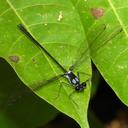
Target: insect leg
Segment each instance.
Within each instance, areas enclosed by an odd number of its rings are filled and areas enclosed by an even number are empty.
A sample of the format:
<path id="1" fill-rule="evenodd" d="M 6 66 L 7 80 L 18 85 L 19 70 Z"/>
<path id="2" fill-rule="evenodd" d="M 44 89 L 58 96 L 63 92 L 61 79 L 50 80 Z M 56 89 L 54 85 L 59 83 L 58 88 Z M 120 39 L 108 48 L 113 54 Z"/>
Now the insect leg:
<path id="1" fill-rule="evenodd" d="M 90 76 L 90 74 L 83 72 L 78 72 L 81 74 L 88 76 Z"/>
<path id="2" fill-rule="evenodd" d="M 62 83 L 61 81 L 60 83 L 57 96 L 56 95 L 55 100 L 57 100 L 59 98 L 62 86 L 61 82 Z"/>
<path id="3" fill-rule="evenodd" d="M 79 72 L 77 72 L 77 76 L 79 80 L 80 83 L 80 77 Z"/>
<path id="4" fill-rule="evenodd" d="M 71 94 L 69 96 L 69 98 L 78 109 L 80 107 L 78 105 L 72 97 L 74 93 L 75 95 L 76 91 L 75 91 L 71 92 Z"/>
<path id="5" fill-rule="evenodd" d="M 60 92 L 63 85 L 63 84 L 66 85 L 68 86 L 66 87 L 72 87 L 70 83 L 62 82 L 60 82 L 60 86 L 59 89 L 58 94 L 55 98 L 55 100 L 58 99 L 59 95 L 60 97 Z"/>

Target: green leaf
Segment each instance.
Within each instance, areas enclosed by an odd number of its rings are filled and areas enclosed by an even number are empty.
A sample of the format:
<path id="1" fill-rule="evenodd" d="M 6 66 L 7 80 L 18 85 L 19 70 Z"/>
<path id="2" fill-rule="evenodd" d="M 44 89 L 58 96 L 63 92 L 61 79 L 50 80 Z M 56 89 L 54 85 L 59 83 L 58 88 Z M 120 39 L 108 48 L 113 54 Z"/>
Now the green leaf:
<path id="1" fill-rule="evenodd" d="M 119 34 L 102 48 L 96 54 L 94 58 L 92 55 L 92 59 L 94 63 L 104 78 L 114 91 L 119 98 L 127 105 L 128 105 L 128 100 L 127 96 L 128 90 L 127 84 L 128 80 L 127 76 L 128 72 L 127 59 L 128 61 L 128 41 L 127 22 L 127 14 L 128 10 L 126 5 L 128 4 L 128 0 L 124 1 L 118 0 L 111 0 L 99 1 L 101 0 L 95 1 L 88 1 L 85 3 L 81 0 L 77 4 L 77 8 L 79 9 L 79 13 L 81 17 L 85 17 L 85 19 L 82 19 L 84 24 L 85 29 L 90 32 L 90 28 L 93 29 L 95 25 L 102 24 L 106 24 L 108 33 L 110 34 L 114 29 L 118 29 L 118 26 L 122 26 L 123 32 Z M 107 39 L 108 37 L 107 38 L 107 33 L 99 40 L 102 44 L 102 38 Z M 94 47 L 97 46 L 97 43 L 94 43 Z M 95 53 L 96 52 L 92 51 L 90 52 L 95 54 Z"/>
<path id="2" fill-rule="evenodd" d="M 74 6 L 71 1 L 59 0 L 28 0 L 24 1 L 20 0 L 16 1 L 12 0 L 6 0 L 8 1 L 1 0 L 0 3 L 3 8 L 1 8 L 0 23 L 0 56 L 4 58 L 13 68 L 21 80 L 32 90 L 44 81 L 49 79 L 54 76 L 62 73 L 55 63 L 54 63 L 43 53 L 29 40 L 18 30 L 17 25 L 20 23 L 24 24 L 25 26 L 32 34 L 61 64 L 67 69 L 73 64 L 82 52 L 79 48 L 81 45 L 84 49 L 88 48 L 84 29 L 80 18 L 78 12 Z M 74 87 L 62 83 L 60 86 L 60 81 L 68 83 L 64 78 L 59 81 L 55 81 L 45 86 L 43 86 L 38 90 L 34 91 L 38 96 L 44 99 L 55 107 L 62 112 L 66 114 L 76 120 L 80 124 L 82 128 L 88 128 L 87 113 L 88 104 L 90 96 L 90 82 L 84 92 L 78 93 L 74 93 Z M 89 58 L 88 60 L 75 70 L 75 74 L 78 71 L 84 72 L 91 75 L 91 66 Z M 91 76 L 87 75 L 80 74 L 81 81 L 86 81 Z"/>
<path id="3" fill-rule="evenodd" d="M 110 6 L 111 10 L 107 9 L 110 11 L 105 10 L 106 12 L 104 16 L 104 18 L 102 22 L 104 21 L 104 23 L 109 24 L 109 27 L 115 26 L 115 25 L 119 24 L 122 28 L 124 32 L 123 32 L 114 39 L 109 43 L 108 42 L 107 46 L 102 49 L 96 57 L 97 58 L 93 58 L 93 60 L 96 65 L 103 76 L 108 83 L 112 88 L 119 98 L 127 105 L 128 105 L 128 99 L 126 95 L 128 92 L 127 81 L 128 81 L 127 77 L 128 71 L 127 63 L 128 55 L 127 48 L 128 50 L 127 31 L 126 25 L 127 27 L 126 21 L 127 19 L 122 15 L 126 15 L 127 8 L 125 8 L 126 3 L 128 3 L 128 1 L 125 1 L 125 3 L 122 3 L 122 2 L 118 0 L 117 2 L 113 1 L 108 1 L 107 5 Z M 120 2 L 120 7 L 119 5 Z M 101 58 L 104 57 L 103 59 Z M 103 54 L 100 54 L 101 53 Z"/>
<path id="4" fill-rule="evenodd" d="M 91 34 L 87 34 L 95 29 L 97 25 L 106 24 L 107 29 L 99 39 L 93 45 L 90 50 L 92 57 L 93 61 L 105 79 L 115 92 L 126 105 L 128 103 L 126 95 L 128 91 L 127 86 L 127 31 L 126 27 L 127 23 L 127 10 L 126 5 L 128 1 L 122 2 L 121 0 L 113 1 L 108 0 L 102 1 L 98 0 L 98 1 L 73 0 L 69 1 L 59 0 L 42 0 L 20 1 L 6 0 L 8 1 L 1 0 L 0 2 L 3 6 L 0 9 L 1 14 L 0 17 L 0 26 L 1 24 L 0 33 L 0 56 L 7 60 L 7 61 L 13 68 L 18 75 L 21 80 L 32 90 L 39 85 L 44 81 L 49 79 L 52 77 L 62 73 L 55 63 L 54 63 L 31 42 L 21 33 L 19 31 L 16 26 L 20 23 L 24 24 L 25 26 L 38 41 L 67 69 L 72 65 L 81 54 L 84 49 L 88 49 L 87 40 L 90 46 L 90 38 L 93 39 L 95 34 L 97 30 L 96 30 Z M 55 107 L 62 112 L 66 114 L 74 119 L 79 123 L 82 128 L 88 128 L 87 117 L 87 112 L 88 104 L 90 96 L 90 84 L 85 91 L 81 93 L 73 93 L 73 88 L 67 84 L 60 84 L 60 82 L 68 82 L 64 79 L 60 79 L 60 81 L 55 81 L 45 86 L 43 86 L 38 90 L 34 91 L 38 96 L 44 99 Z M 91 74 L 91 66 L 88 52 L 87 50 L 85 57 L 87 57 L 87 61 L 75 69 L 75 73 L 78 71 L 88 73 L 86 74 Z M 98 47 L 99 43 L 103 43 L 102 41 L 108 38 L 108 37 L 114 29 L 118 29 L 119 24 L 121 26 L 124 32 L 123 32 L 117 36 L 112 40 L 108 42 L 102 47 Z M 81 81 L 87 81 L 91 76 L 80 74 Z M 81 51 L 80 46 L 83 46 Z"/>

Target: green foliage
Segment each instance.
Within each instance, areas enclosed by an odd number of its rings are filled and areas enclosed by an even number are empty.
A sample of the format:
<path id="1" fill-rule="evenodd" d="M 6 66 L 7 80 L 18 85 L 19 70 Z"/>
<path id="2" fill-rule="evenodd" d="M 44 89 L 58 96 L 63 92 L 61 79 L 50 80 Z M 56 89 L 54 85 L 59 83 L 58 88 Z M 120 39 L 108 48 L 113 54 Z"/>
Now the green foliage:
<path id="1" fill-rule="evenodd" d="M 127 31 L 126 27 L 127 19 L 123 16 L 127 13 L 125 6 L 128 1 L 122 2 L 120 0 L 114 1 L 88 0 L 90 1 L 82 0 L 30 0 L 23 1 L 21 0 L 6 0 L 8 1 L 1 0 L 0 3 L 1 6 L 0 11 L 0 56 L 6 60 L 10 64 L 24 84 L 28 87 L 37 95 L 45 100 L 56 108 L 74 119 L 79 123 L 82 128 L 88 128 L 87 113 L 88 105 L 90 97 L 91 85 L 90 83 L 87 84 L 87 88 L 81 93 L 73 93 L 70 98 L 69 95 L 73 92 L 73 88 L 62 83 L 63 82 L 67 82 L 64 78 L 53 82 L 45 86 L 43 86 L 38 90 L 32 90 L 37 86 L 42 84 L 42 82 L 54 76 L 62 73 L 62 71 L 43 53 L 18 30 L 17 25 L 20 23 L 24 24 L 25 26 L 31 33 L 53 56 L 67 69 L 79 58 L 83 51 L 89 48 L 88 45 L 89 43 L 90 49 L 84 53 L 86 60 L 73 71 L 78 72 L 76 71 L 84 72 L 90 75 L 80 75 L 81 81 L 86 81 L 91 77 L 91 71 L 90 54 L 94 63 L 102 74 L 104 78 L 113 89 L 123 102 L 127 104 L 128 102 L 126 95 L 128 91 L 127 86 Z M 92 44 L 90 40 L 94 40 L 95 34 L 101 30 L 96 27 L 101 25 L 106 24 L 107 28 L 105 32 Z M 111 32 L 116 29 L 118 33 L 121 28 L 116 26 L 121 26 L 124 31 L 120 34 L 110 41 L 104 44 L 105 40 L 112 35 Z"/>

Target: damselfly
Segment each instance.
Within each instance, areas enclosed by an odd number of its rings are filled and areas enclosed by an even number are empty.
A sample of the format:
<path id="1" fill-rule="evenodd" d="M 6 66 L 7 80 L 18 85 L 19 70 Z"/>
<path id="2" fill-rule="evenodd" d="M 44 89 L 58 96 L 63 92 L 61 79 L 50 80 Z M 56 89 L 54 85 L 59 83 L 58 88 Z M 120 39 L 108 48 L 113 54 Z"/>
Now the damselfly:
<path id="1" fill-rule="evenodd" d="M 53 62 L 59 66 L 63 73 L 64 74 L 61 74 L 50 79 L 45 82 L 40 86 L 36 87 L 35 90 L 37 90 L 41 88 L 41 87 L 47 83 L 57 80 L 63 77 L 64 77 L 69 81 L 70 85 L 74 87 L 74 88 L 77 92 L 81 92 L 85 89 L 86 85 L 86 81 L 85 81 L 81 83 L 80 80 L 79 76 L 79 72 L 78 71 L 77 76 L 73 71 L 73 69 L 78 66 L 86 60 L 85 55 L 89 49 L 90 48 L 85 49 L 82 53 L 81 55 L 72 66 L 70 66 L 69 70 L 66 70 L 52 55 L 37 41 L 28 31 L 22 24 L 19 24 L 18 27 L 34 44 L 48 56 L 50 57 Z M 115 31 L 115 29 L 112 33 L 111 32 L 108 36 L 104 41 L 102 44 L 103 45 L 104 45 L 110 40 L 113 38 L 123 30 L 120 28 Z M 91 46 L 95 40 L 99 37 L 100 37 L 100 36 L 106 28 L 105 24 L 104 26 L 103 24 L 101 27 L 101 30 L 96 33 L 93 40 L 92 39 L 91 43 L 92 41 Z"/>

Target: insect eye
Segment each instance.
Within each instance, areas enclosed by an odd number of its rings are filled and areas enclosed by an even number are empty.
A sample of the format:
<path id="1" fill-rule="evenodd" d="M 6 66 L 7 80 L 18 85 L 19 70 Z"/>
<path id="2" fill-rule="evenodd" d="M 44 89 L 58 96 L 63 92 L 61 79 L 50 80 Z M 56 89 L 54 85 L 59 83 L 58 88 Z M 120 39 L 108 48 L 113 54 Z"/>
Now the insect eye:
<path id="1" fill-rule="evenodd" d="M 79 90 L 80 89 L 78 85 L 77 87 L 76 85 L 75 90 Z"/>
<path id="2" fill-rule="evenodd" d="M 85 87 L 86 86 L 86 82 L 83 82 L 82 85 L 83 86 Z"/>

